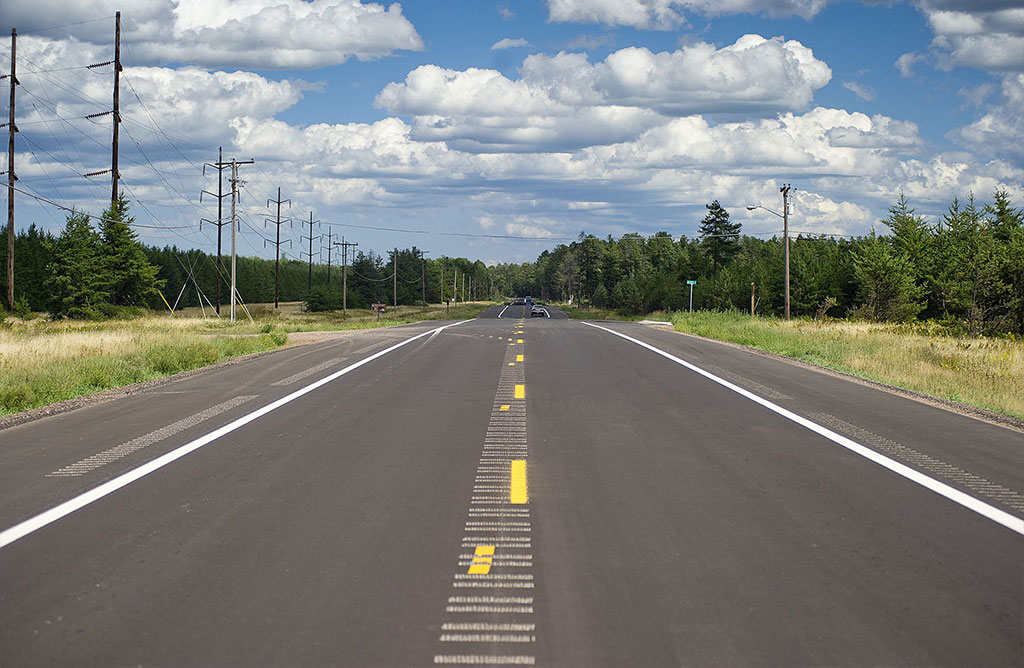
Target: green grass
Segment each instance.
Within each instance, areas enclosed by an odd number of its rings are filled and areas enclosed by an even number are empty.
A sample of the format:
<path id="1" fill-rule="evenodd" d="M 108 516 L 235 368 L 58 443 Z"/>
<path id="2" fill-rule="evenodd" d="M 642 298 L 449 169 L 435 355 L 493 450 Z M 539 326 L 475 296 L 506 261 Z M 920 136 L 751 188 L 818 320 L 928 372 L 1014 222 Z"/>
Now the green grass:
<path id="1" fill-rule="evenodd" d="M 703 311 L 671 314 L 671 320 L 677 330 L 743 345 L 809 362 L 887 384 L 965 403 L 1020 418 L 1024 416 L 1024 342 L 1006 339 L 962 338 L 945 335 L 938 329 L 924 325 L 916 326 L 831 320 L 794 319 L 790 321 L 731 313 Z"/>

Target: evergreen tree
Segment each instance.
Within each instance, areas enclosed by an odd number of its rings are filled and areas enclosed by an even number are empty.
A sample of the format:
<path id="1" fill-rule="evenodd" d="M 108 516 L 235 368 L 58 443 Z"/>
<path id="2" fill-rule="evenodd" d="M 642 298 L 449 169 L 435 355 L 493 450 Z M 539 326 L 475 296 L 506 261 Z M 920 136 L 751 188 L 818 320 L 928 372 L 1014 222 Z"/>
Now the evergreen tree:
<path id="1" fill-rule="evenodd" d="M 855 254 L 855 264 L 857 275 L 861 285 L 861 295 L 864 300 L 862 308 L 865 314 L 872 319 L 884 321 L 905 321 L 914 317 L 921 311 L 921 306 L 916 301 L 917 292 L 913 279 L 912 267 L 904 254 L 894 251 L 886 239 L 872 236 Z"/>
<path id="2" fill-rule="evenodd" d="M 106 274 L 105 265 L 101 260 L 100 240 L 87 215 L 73 212 L 67 217 L 65 227 L 54 246 L 54 257 L 47 270 L 49 277 L 47 284 L 48 299 L 47 308 L 53 317 L 76 317 L 95 318 L 100 317 L 99 307 L 107 302 L 109 295 L 110 277 Z"/>
<path id="3" fill-rule="evenodd" d="M 158 268 L 149 262 L 144 248 L 131 228 L 135 218 L 128 216 L 128 200 L 121 194 L 102 215 L 100 226 L 102 241 L 102 260 L 105 272 L 109 277 L 109 299 L 111 304 L 122 306 L 135 306 L 144 307 L 159 300 L 158 290 L 165 282 L 157 278 Z"/>
<path id="4" fill-rule="evenodd" d="M 642 299 L 639 289 L 635 281 L 631 278 L 627 277 L 617 284 L 613 292 L 613 305 L 625 314 L 635 314 L 640 312 Z"/>
<path id="5" fill-rule="evenodd" d="M 739 250 L 739 234 L 741 227 L 740 223 L 734 223 L 730 221 L 729 213 L 721 206 L 717 199 L 710 204 L 706 205 L 708 212 L 699 225 L 699 236 L 701 243 L 712 262 L 712 271 L 714 276 L 718 275 L 718 270 L 732 258 Z"/>
<path id="6" fill-rule="evenodd" d="M 901 191 L 897 201 L 889 210 L 889 216 L 882 222 L 892 230 L 893 250 L 902 256 L 909 264 L 910 270 L 916 290 L 920 295 L 932 295 L 935 282 L 935 259 L 934 236 L 930 227 L 921 216 L 917 215 Z M 937 315 L 940 311 L 940 306 L 935 299 L 928 308 L 932 315 Z"/>

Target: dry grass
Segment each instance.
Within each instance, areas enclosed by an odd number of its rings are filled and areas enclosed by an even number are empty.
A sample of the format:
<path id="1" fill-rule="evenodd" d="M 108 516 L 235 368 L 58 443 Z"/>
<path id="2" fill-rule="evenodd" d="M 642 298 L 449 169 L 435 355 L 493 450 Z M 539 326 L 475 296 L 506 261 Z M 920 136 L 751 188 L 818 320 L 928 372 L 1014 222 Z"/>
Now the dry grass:
<path id="1" fill-rule="evenodd" d="M 966 403 L 1017 417 L 1024 416 L 1024 342 L 1006 339 L 960 338 L 943 335 L 940 329 L 923 324 L 914 326 L 842 321 L 785 320 L 747 316 L 735 313 L 675 313 L 671 318 L 678 330 L 742 344 L 818 364 L 884 383 Z"/>

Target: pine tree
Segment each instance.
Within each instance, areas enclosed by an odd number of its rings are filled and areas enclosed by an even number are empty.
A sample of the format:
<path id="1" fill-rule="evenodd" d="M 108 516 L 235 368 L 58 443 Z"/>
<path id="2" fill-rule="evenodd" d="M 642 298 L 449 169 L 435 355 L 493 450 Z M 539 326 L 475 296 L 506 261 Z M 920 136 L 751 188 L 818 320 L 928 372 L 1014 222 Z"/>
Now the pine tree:
<path id="1" fill-rule="evenodd" d="M 889 209 L 889 216 L 882 222 L 892 230 L 893 250 L 902 256 L 908 262 L 915 287 L 919 295 L 934 295 L 935 273 L 935 248 L 933 232 L 930 225 L 909 206 L 909 203 L 901 190 L 896 204 Z M 933 315 L 937 315 L 941 308 L 937 300 L 932 300 L 931 309 Z"/>
<path id="2" fill-rule="evenodd" d="M 103 244 L 102 255 L 106 272 L 110 277 L 109 299 L 112 304 L 120 306 L 135 306 L 144 307 L 158 298 L 158 288 L 163 287 L 164 281 L 157 278 L 158 268 L 149 262 L 144 249 L 131 226 L 135 219 L 128 215 L 128 201 L 122 194 L 103 214 L 100 227 Z"/>
<path id="3" fill-rule="evenodd" d="M 53 317 L 75 317 L 96 318 L 101 316 L 98 308 L 108 300 L 110 280 L 101 261 L 100 240 L 87 215 L 73 212 L 67 218 L 65 227 L 54 246 L 54 257 L 47 270 L 48 275 L 47 290 L 49 297 L 47 307 Z"/>
<path id="4" fill-rule="evenodd" d="M 871 319 L 885 321 L 904 321 L 914 318 L 921 310 L 921 305 L 916 302 L 917 292 L 913 279 L 912 266 L 903 253 L 894 251 L 886 239 L 873 236 L 856 251 L 854 260 L 857 276 L 861 285 L 861 296 L 864 301 L 862 308 Z"/>
<path id="5" fill-rule="evenodd" d="M 712 258 L 713 275 L 717 276 L 719 268 L 725 265 L 739 250 L 739 234 L 741 227 L 740 223 L 734 223 L 730 221 L 729 213 L 721 206 L 718 200 L 714 200 L 711 204 L 706 205 L 708 212 L 699 225 L 699 237 L 706 253 Z"/>

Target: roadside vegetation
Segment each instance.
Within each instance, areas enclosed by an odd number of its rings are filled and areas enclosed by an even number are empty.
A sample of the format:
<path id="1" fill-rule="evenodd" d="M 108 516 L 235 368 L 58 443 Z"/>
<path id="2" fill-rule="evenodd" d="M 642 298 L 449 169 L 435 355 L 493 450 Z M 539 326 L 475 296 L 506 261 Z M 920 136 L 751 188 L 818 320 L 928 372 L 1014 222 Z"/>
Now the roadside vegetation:
<path id="1" fill-rule="evenodd" d="M 772 317 L 751 317 L 740 312 L 676 312 L 669 317 L 677 330 L 715 339 L 732 342 L 809 362 L 887 384 L 965 403 L 1024 419 L 1024 343 L 1020 339 L 953 336 L 947 329 L 936 323 L 880 323 L 798 318 L 789 321 Z"/>

